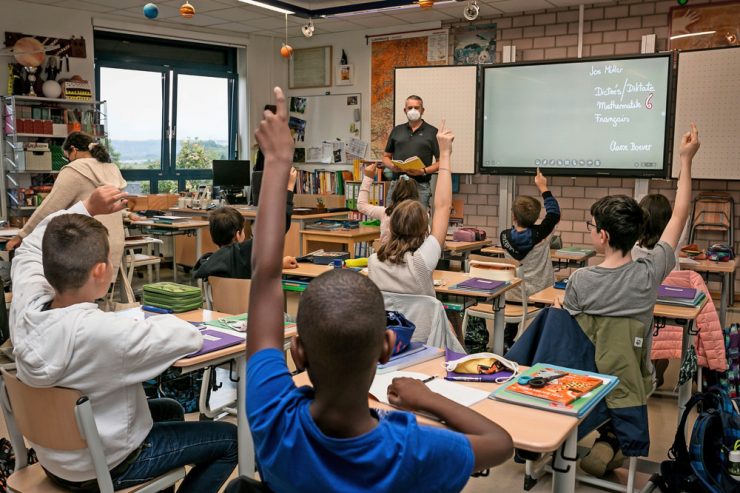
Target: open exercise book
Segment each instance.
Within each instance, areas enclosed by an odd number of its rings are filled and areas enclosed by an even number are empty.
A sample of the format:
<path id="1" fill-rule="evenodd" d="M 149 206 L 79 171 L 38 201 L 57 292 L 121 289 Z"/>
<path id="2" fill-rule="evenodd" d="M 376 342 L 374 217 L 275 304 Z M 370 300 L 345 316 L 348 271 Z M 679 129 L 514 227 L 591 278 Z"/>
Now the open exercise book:
<path id="1" fill-rule="evenodd" d="M 424 383 L 433 391 L 440 394 L 455 402 L 468 407 L 488 397 L 488 392 L 480 390 L 456 383 L 448 381 L 441 377 L 436 377 L 430 380 L 430 376 L 423 373 L 402 371 L 395 371 L 376 375 L 371 386 L 369 391 L 370 395 L 382 403 L 389 404 L 387 390 L 394 378 L 408 377 L 424 381 L 429 380 Z"/>
<path id="2" fill-rule="evenodd" d="M 517 404 L 580 417 L 584 416 L 588 412 L 607 394 L 618 384 L 618 378 L 614 376 L 566 368 L 553 365 L 539 363 L 522 373 L 520 377 L 495 390 L 490 394 L 490 398 Z M 535 377 L 554 374 L 553 373 L 563 374 L 560 377 L 546 382 L 544 387 L 536 388 L 527 384 L 519 384 L 523 377 Z"/>

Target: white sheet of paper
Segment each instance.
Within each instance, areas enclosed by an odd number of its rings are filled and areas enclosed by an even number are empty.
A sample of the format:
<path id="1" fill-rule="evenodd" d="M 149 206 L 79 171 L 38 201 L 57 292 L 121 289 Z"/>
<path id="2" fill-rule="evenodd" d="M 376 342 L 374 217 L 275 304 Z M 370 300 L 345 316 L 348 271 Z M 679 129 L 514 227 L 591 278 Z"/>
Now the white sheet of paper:
<path id="1" fill-rule="evenodd" d="M 488 392 L 469 387 L 437 377 L 425 384 L 433 391 L 440 394 L 447 398 L 464 406 L 468 407 L 488 397 Z M 379 401 L 388 404 L 387 388 L 391 383 L 394 378 L 406 377 L 421 380 L 429 379 L 429 375 L 416 372 L 399 371 L 376 375 L 370 388 L 369 393 Z"/>

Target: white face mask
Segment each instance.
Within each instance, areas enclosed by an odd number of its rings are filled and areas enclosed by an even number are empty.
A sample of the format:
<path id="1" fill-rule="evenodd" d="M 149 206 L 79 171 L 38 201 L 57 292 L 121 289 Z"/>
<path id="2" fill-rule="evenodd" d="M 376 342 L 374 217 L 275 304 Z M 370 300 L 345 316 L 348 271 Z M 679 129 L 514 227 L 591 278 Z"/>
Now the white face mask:
<path id="1" fill-rule="evenodd" d="M 406 115 L 409 121 L 413 122 L 418 121 L 421 117 L 421 113 L 419 110 L 415 109 L 411 109 L 407 110 Z"/>

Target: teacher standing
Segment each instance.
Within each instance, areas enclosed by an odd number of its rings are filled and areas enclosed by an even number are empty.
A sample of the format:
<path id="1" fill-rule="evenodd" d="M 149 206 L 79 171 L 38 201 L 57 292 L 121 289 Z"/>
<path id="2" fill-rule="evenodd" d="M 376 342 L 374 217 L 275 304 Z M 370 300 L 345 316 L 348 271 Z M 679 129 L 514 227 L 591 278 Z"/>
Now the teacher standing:
<path id="1" fill-rule="evenodd" d="M 419 194 L 419 201 L 429 209 L 431 200 L 431 183 L 432 174 L 436 173 L 439 168 L 438 160 L 440 153 L 437 141 L 437 129 L 422 119 L 424 111 L 422 98 L 412 94 L 406 99 L 404 109 L 408 122 L 397 126 L 392 131 L 387 142 L 383 159 L 383 166 L 393 171 L 393 179 L 388 190 L 386 198 L 386 205 L 390 205 L 390 199 L 400 177 L 405 174 L 414 179 L 417 183 Z M 419 157 L 426 167 L 422 170 L 417 170 L 402 172 L 392 163 L 392 159 L 399 160 L 405 160 L 414 156 Z"/>
<path id="2" fill-rule="evenodd" d="M 18 235 L 8 242 L 6 249 L 11 250 L 17 247 L 27 235 L 31 233 L 44 218 L 57 211 L 66 209 L 78 202 L 87 199 L 97 187 L 110 185 L 123 190 L 127 184 L 117 166 L 112 163 L 108 150 L 93 137 L 81 132 L 72 132 L 62 145 L 63 154 L 70 164 L 63 166 L 50 192 L 33 214 Z M 108 230 L 110 249 L 110 259 L 113 266 L 113 280 L 117 274 L 118 268 L 121 262 L 124 244 L 123 211 L 111 214 L 95 216 Z M 129 220 L 139 220 L 137 215 L 129 213 Z"/>

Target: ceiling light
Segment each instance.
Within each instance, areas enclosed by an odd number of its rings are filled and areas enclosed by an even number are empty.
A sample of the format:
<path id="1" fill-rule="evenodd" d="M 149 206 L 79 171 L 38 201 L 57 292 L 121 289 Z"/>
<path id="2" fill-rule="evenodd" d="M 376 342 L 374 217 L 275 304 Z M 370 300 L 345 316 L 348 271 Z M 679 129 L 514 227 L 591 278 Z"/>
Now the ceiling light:
<path id="1" fill-rule="evenodd" d="M 468 2 L 468 5 L 464 9 L 463 14 L 465 19 L 469 21 L 473 21 L 478 18 L 479 12 L 479 7 L 476 0 L 472 0 Z"/>
<path id="2" fill-rule="evenodd" d="M 284 14 L 291 15 L 295 12 L 285 9 L 271 5 L 267 3 L 254 0 L 238 0 L 241 2 L 266 9 Z"/>
<path id="3" fill-rule="evenodd" d="M 376 13 L 390 13 L 394 11 L 418 8 L 420 4 L 414 3 L 409 4 L 389 7 L 374 8 L 365 10 L 322 15 L 323 18 L 337 18 L 371 14 Z M 433 3 L 437 6 L 459 2 L 457 0 L 446 0 L 440 1 L 438 0 Z"/>
<path id="4" fill-rule="evenodd" d="M 307 38 L 311 37 L 314 33 L 315 28 L 313 24 L 311 19 L 309 19 L 309 20 L 306 24 L 301 27 L 302 34 Z"/>
<path id="5" fill-rule="evenodd" d="M 716 33 L 716 31 L 706 31 L 704 32 L 700 32 L 684 34 L 676 35 L 670 37 L 671 40 L 689 37 L 705 35 L 710 35 Z"/>

